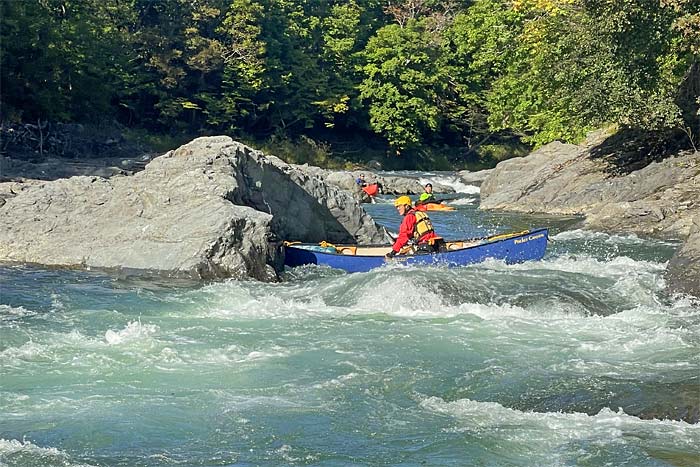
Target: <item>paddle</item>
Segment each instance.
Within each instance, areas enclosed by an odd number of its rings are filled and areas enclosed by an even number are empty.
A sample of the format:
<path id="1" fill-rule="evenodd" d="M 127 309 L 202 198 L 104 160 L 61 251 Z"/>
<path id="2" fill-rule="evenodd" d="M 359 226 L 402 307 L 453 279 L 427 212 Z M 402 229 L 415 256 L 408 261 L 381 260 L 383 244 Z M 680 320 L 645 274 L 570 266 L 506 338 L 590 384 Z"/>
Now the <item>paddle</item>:
<path id="1" fill-rule="evenodd" d="M 390 231 L 385 227 L 383 227 L 385 234 L 391 239 L 392 243 L 396 241 L 397 237 L 397 236 L 392 235 Z"/>

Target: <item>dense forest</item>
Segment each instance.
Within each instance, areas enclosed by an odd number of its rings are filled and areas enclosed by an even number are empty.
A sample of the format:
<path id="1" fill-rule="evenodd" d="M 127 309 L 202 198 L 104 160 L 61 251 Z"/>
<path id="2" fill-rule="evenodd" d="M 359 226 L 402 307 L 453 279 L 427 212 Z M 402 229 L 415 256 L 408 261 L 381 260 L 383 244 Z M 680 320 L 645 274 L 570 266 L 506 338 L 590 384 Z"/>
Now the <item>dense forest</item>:
<path id="1" fill-rule="evenodd" d="M 698 97 L 700 93 L 700 3 L 696 0 L 478 0 L 468 1 L 384 0 L 0 0 L 2 122 L 91 122 L 111 120 L 123 126 L 163 135 L 227 134 L 249 141 L 289 140 L 348 141 L 354 137 L 379 143 L 387 154 L 400 155 L 419 147 L 456 148 L 459 158 L 491 145 L 515 141 L 534 147 L 555 140 L 576 142 L 592 129 L 611 124 L 651 131 L 674 130 L 683 133 L 688 145 L 698 144 Z"/>

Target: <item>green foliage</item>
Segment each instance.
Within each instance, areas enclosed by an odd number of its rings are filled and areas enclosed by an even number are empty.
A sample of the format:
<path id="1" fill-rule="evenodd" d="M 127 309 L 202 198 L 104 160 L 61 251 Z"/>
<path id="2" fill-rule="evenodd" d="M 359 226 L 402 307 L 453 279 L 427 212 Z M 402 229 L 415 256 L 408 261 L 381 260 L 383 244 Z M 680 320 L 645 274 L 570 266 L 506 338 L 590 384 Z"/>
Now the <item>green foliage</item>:
<path id="1" fill-rule="evenodd" d="M 422 24 L 416 21 L 412 21 L 405 27 L 394 25 L 385 26 L 369 41 L 364 52 L 364 64 L 362 71 L 365 77 L 360 85 L 361 97 L 369 103 L 370 126 L 374 130 L 385 135 L 390 144 L 400 149 L 419 143 L 424 132 L 438 130 L 440 113 L 437 103 L 444 78 L 438 65 L 438 49 L 429 41 Z"/>
<path id="2" fill-rule="evenodd" d="M 2 51 L 0 55 L 0 70 L 3 87 L 3 104 L 9 106 L 2 113 L 10 113 L 18 120 L 34 120 L 38 118 L 60 120 L 87 120 L 109 111 L 111 95 L 125 77 L 123 73 L 127 58 L 124 54 L 128 26 L 133 19 L 130 1 L 120 2 L 116 0 L 27 0 L 23 1 L 1 0 L 0 24 Z"/>
<path id="3" fill-rule="evenodd" d="M 330 146 L 326 143 L 316 141 L 306 136 L 302 136 L 295 140 L 293 140 L 283 135 L 273 135 L 259 147 L 265 153 L 275 155 L 290 163 L 301 164 L 307 164 L 320 167 L 338 169 L 344 168 L 345 161 L 333 158 Z"/>
<path id="4" fill-rule="evenodd" d="M 260 3 L 249 0 L 233 0 L 224 15 L 223 20 L 216 30 L 221 40 L 221 52 L 224 62 L 221 72 L 221 86 L 217 93 L 200 93 L 199 97 L 206 104 L 205 111 L 207 123 L 216 128 L 234 131 L 247 124 L 251 115 L 255 115 L 258 109 L 253 101 L 257 93 L 264 88 L 266 67 L 265 61 L 266 43 L 261 37 L 262 29 L 259 24 L 265 13 L 264 7 Z"/>
<path id="5" fill-rule="evenodd" d="M 325 131 L 342 135 L 372 133 L 389 145 L 376 151 L 400 155 L 396 166 L 436 164 L 445 152 L 453 165 L 481 153 L 485 163 L 500 158 L 495 148 L 517 137 L 536 146 L 558 139 L 575 142 L 590 130 L 610 123 L 647 129 L 681 128 L 692 138 L 700 133 L 700 2 L 689 0 L 475 0 L 471 2 L 356 0 L 0 0 L 0 78 L 2 82 L 2 119 L 88 121 L 113 118 L 129 126 L 176 137 L 222 132 L 269 142 L 294 159 L 335 165 L 328 147 L 304 140 Z"/>
<path id="6" fill-rule="evenodd" d="M 349 113 L 350 108 L 350 101 L 352 97 L 356 97 L 355 80 L 356 53 L 363 29 L 361 23 L 362 9 L 355 1 L 345 3 L 331 6 L 328 17 L 323 18 L 320 25 L 322 38 L 322 60 L 321 65 L 329 74 L 326 97 L 313 103 L 318 106 L 318 108 L 326 127 L 334 128 L 336 117 Z"/>
<path id="7" fill-rule="evenodd" d="M 166 134 L 149 132 L 141 128 L 127 128 L 121 130 L 121 133 L 127 141 L 158 154 L 163 154 L 173 149 L 183 145 L 192 140 L 191 135 L 182 134 L 170 135 Z"/>
<path id="8" fill-rule="evenodd" d="M 589 130 L 609 122 L 655 129 L 682 125 L 679 109 L 674 101 L 681 78 L 694 58 L 676 48 L 678 34 L 673 30 L 674 14 L 654 0 L 619 0 L 611 2 L 600 0 L 561 2 L 527 1 L 511 4 L 495 0 L 477 0 L 467 17 L 463 43 L 469 54 L 475 57 L 479 76 L 486 85 L 488 121 L 493 130 L 511 129 L 521 132 L 526 139 L 538 145 L 557 139 L 576 142 Z M 494 36 L 494 31 L 508 31 L 506 42 Z"/>

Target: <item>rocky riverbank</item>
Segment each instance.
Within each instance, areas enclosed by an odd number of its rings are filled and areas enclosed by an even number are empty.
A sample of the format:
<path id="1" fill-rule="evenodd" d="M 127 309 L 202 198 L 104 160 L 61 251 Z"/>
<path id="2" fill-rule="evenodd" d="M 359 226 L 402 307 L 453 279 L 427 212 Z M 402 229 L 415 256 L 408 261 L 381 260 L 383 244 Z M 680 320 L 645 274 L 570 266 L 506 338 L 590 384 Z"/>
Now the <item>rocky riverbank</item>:
<path id="1" fill-rule="evenodd" d="M 160 157 L 65 159 L 51 158 L 39 161 L 0 159 L 0 214 L 5 220 L 0 227 L 0 261 L 30 262 L 48 265 L 142 271 L 202 278 L 236 277 L 275 280 L 281 267 L 280 240 L 317 241 L 375 243 L 389 240 L 358 204 L 364 196 L 354 181 L 362 172 L 369 183 L 381 183 L 385 194 L 418 194 L 423 188 L 419 178 L 394 176 L 365 171 L 332 171 L 304 165 L 291 165 L 224 137 L 200 138 Z M 684 244 L 669 264 L 668 283 L 671 290 L 700 296 L 700 153 L 685 152 L 622 172 L 597 150 L 604 139 L 600 134 L 580 146 L 552 142 L 526 157 L 506 160 L 490 171 L 459 173 L 467 183 L 481 184 L 481 209 L 584 216 L 584 228 L 684 240 Z M 452 188 L 434 183 L 435 192 L 450 193 Z"/>
<path id="2" fill-rule="evenodd" d="M 512 159 L 500 163 L 481 185 L 481 208 L 533 213 L 584 215 L 584 228 L 596 230 L 680 240 L 685 243 L 669 264 L 668 284 L 672 290 L 700 296 L 700 171 L 700 152 L 682 152 L 660 160 L 636 165 L 633 170 L 621 171 L 612 158 L 601 156 L 599 149 L 605 138 L 599 134 L 580 146 L 553 142 L 525 157 Z"/>
<path id="3" fill-rule="evenodd" d="M 423 192 L 423 185 L 417 177 L 384 176 L 368 171 L 331 171 L 305 165 L 291 165 L 222 136 L 197 139 L 162 156 L 143 155 L 133 158 L 109 156 L 78 159 L 50 156 L 36 158 L 18 157 L 0 159 L 0 213 L 6 221 L 0 226 L 0 261 L 67 267 L 86 267 L 151 275 L 181 276 L 205 279 L 231 277 L 276 280 L 281 269 L 281 240 L 294 240 L 307 242 L 388 243 L 389 239 L 359 205 L 365 196 L 354 180 L 363 172 L 369 183 L 382 183 L 384 193 L 415 194 Z M 440 192 L 453 192 L 451 187 L 434 184 Z"/>

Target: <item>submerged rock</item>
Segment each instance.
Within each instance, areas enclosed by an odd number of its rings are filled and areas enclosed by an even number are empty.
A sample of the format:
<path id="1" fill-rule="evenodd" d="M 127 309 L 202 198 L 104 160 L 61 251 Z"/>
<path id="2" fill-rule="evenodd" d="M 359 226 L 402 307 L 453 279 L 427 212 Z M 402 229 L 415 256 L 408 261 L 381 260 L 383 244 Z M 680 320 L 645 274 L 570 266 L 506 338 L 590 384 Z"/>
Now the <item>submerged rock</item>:
<path id="1" fill-rule="evenodd" d="M 0 207 L 0 261 L 23 262 L 55 266 L 128 270 L 206 279 L 228 277 L 275 280 L 281 267 L 280 240 L 376 243 L 387 241 L 386 235 L 348 194 L 300 171 L 276 158 L 266 156 L 227 137 L 208 137 L 197 139 L 150 162 L 143 171 L 129 176 L 107 178 L 82 176 L 25 186 Z"/>

